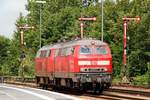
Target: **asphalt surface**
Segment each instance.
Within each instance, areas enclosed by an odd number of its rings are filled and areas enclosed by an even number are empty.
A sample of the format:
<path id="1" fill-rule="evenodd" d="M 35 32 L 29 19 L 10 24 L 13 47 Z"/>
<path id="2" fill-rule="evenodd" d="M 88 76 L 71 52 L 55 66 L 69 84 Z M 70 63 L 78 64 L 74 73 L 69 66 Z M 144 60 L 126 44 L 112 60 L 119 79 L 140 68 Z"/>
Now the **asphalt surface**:
<path id="1" fill-rule="evenodd" d="M 49 91 L 38 89 L 21 86 L 19 86 L 4 84 L 0 84 L 0 100 L 77 100 L 79 99 L 68 95 L 67 95 L 55 92 Z"/>

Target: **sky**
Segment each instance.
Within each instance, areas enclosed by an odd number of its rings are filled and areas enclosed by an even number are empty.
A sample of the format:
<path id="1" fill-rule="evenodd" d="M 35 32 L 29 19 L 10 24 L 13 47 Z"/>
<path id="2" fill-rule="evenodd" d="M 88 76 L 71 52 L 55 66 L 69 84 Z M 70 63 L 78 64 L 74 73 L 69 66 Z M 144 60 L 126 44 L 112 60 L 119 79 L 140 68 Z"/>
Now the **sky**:
<path id="1" fill-rule="evenodd" d="M 27 0 L 0 0 L 0 35 L 2 35 L 9 38 L 12 38 L 13 34 L 16 29 L 15 24 L 16 21 L 19 16 L 20 12 L 22 12 L 24 16 L 25 15 L 28 13 L 25 9 L 25 5 L 27 4 Z"/>

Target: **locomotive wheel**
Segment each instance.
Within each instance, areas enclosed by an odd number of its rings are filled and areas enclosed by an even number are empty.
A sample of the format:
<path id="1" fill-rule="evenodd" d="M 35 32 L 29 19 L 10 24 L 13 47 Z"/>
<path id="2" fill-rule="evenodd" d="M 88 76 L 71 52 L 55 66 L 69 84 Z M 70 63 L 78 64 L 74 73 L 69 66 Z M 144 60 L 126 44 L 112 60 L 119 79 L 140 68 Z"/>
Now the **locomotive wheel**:
<path id="1" fill-rule="evenodd" d="M 38 77 L 37 79 L 37 83 L 40 88 L 44 89 L 44 84 L 45 86 L 44 81 L 44 77 Z"/>
<path id="2" fill-rule="evenodd" d="M 56 78 L 55 81 L 55 86 L 57 87 L 61 87 L 60 79 L 61 80 L 60 78 Z"/>
<path id="3" fill-rule="evenodd" d="M 83 93 L 87 91 L 87 87 L 86 83 L 82 83 L 82 87 L 80 87 L 80 88 Z"/>
<path id="4" fill-rule="evenodd" d="M 44 84 L 43 87 L 44 90 L 47 90 L 48 89 L 48 85 L 46 84 Z"/>
<path id="5" fill-rule="evenodd" d="M 46 91 L 48 89 L 48 85 L 49 81 L 48 77 L 45 77 L 44 80 L 44 87 L 43 87 Z"/>
<path id="6" fill-rule="evenodd" d="M 106 83 L 106 86 L 103 88 L 108 89 L 110 89 L 108 88 L 112 85 L 110 83 Z"/>
<path id="7" fill-rule="evenodd" d="M 104 85 L 99 83 L 98 82 L 94 88 L 94 94 L 101 94 L 102 93 L 104 89 Z"/>
<path id="8" fill-rule="evenodd" d="M 40 82 L 39 86 L 41 89 L 45 89 L 45 84 L 41 84 Z"/>
<path id="9" fill-rule="evenodd" d="M 36 77 L 36 83 L 37 87 L 40 87 L 40 78 L 38 77 Z"/>
<path id="10" fill-rule="evenodd" d="M 66 81 L 67 85 L 68 88 L 72 88 L 73 87 L 73 83 L 71 79 L 67 79 Z"/>

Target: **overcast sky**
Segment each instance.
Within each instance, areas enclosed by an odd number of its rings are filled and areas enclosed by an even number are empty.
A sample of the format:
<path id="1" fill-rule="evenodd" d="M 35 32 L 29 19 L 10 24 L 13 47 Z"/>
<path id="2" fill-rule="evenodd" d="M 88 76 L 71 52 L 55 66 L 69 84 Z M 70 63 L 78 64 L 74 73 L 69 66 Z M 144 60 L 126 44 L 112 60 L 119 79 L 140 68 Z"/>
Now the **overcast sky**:
<path id="1" fill-rule="evenodd" d="M 11 38 L 13 34 L 13 32 L 15 29 L 15 23 L 17 19 L 19 16 L 20 12 L 22 12 L 24 16 L 25 14 L 26 16 L 27 12 L 25 9 L 25 4 L 27 4 L 27 0 L 0 0 L 0 35 L 3 35 L 7 37 Z"/>

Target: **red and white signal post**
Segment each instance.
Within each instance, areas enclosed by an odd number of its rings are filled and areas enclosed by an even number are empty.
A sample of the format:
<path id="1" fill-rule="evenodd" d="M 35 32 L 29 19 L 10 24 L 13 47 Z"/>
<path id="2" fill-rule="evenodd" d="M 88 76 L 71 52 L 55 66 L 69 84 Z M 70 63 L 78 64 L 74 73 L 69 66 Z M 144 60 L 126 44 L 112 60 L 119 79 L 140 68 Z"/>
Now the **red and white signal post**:
<path id="1" fill-rule="evenodd" d="M 20 60 L 21 60 L 19 68 L 18 75 L 21 76 L 23 82 L 24 78 L 24 63 L 23 63 L 25 58 L 25 54 L 24 45 L 25 45 L 24 38 L 24 31 L 30 29 L 34 29 L 34 27 L 33 26 L 29 26 L 26 24 L 27 25 L 19 26 L 18 27 L 20 30 L 20 43 L 21 49 Z"/>
<path id="2" fill-rule="evenodd" d="M 21 26 L 17 27 L 20 29 L 20 41 L 22 47 L 24 44 L 24 30 L 33 29 L 35 28 L 33 26 L 29 26 L 26 24 L 25 26 Z"/>
<path id="3" fill-rule="evenodd" d="M 131 17 L 125 17 L 123 18 L 123 26 L 124 26 L 124 36 L 123 36 L 123 45 L 125 45 L 123 46 L 124 47 L 124 53 L 123 53 L 123 64 L 124 64 L 124 67 L 125 67 L 124 70 L 125 70 L 126 67 L 126 64 L 127 64 L 127 25 L 128 25 L 128 23 L 130 20 L 140 21 L 140 17 L 138 16 L 139 17 L 131 18 Z M 124 72 L 124 76 L 126 76 Z M 125 72 L 125 71 L 124 71 Z"/>
<path id="4" fill-rule="evenodd" d="M 96 17 L 89 18 L 85 18 L 81 17 L 80 19 L 79 17 L 80 24 L 80 28 L 81 36 L 81 40 L 83 38 L 84 26 L 83 20 L 84 21 L 96 21 Z"/>

